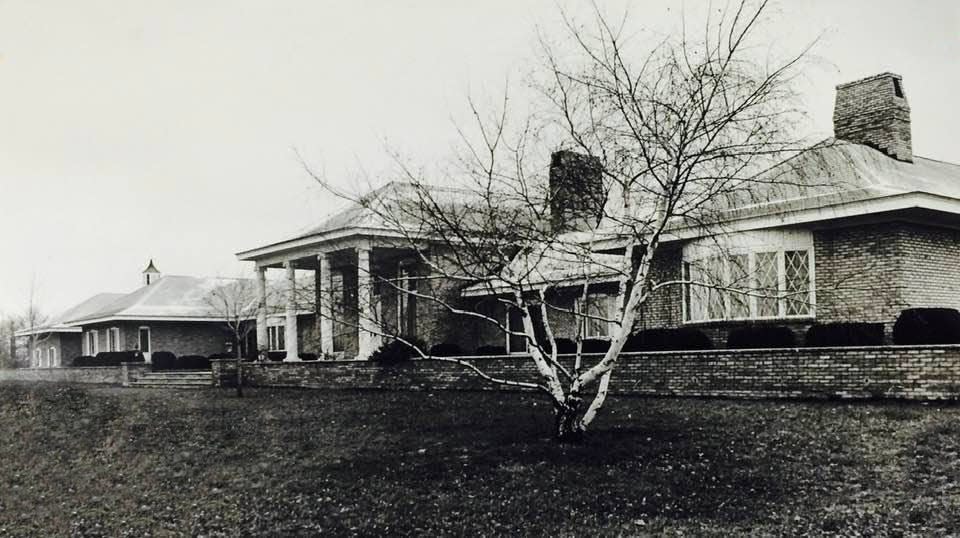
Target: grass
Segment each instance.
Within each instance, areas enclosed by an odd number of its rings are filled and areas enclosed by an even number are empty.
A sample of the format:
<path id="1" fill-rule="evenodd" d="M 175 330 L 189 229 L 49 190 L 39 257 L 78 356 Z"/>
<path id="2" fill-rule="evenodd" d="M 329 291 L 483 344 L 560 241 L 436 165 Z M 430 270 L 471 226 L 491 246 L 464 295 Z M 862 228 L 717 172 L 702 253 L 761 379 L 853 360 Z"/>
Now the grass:
<path id="1" fill-rule="evenodd" d="M 548 439 L 549 413 L 545 402 L 529 394 L 249 390 L 241 400 L 228 391 L 176 391 L 120 389 L 70 385 L 0 383 L 0 536 L 220 536 L 407 535 L 812 535 L 942 535 L 960 532 L 960 407 L 895 403 L 761 402 L 681 399 L 614 399 L 591 437 L 583 445 L 559 446 Z"/>

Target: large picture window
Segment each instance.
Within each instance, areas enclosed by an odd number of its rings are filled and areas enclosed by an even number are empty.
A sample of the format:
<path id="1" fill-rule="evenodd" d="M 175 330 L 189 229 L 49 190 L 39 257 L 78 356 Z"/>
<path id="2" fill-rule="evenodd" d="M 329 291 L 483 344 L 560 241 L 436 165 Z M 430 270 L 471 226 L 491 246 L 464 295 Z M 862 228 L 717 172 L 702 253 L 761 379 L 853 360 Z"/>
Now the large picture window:
<path id="1" fill-rule="evenodd" d="M 713 256 L 683 262 L 684 294 L 684 318 L 686 322 L 804 317 L 813 316 L 814 298 L 812 278 L 812 249 L 786 249 L 774 251 L 743 252 L 718 256 Z"/>
<path id="2" fill-rule="evenodd" d="M 604 294 L 591 293 L 587 295 L 585 303 L 578 299 L 575 306 L 580 322 L 581 335 L 586 338 L 605 338 L 610 336 L 613 323 L 609 321 L 614 318 L 616 309 L 615 296 Z"/>

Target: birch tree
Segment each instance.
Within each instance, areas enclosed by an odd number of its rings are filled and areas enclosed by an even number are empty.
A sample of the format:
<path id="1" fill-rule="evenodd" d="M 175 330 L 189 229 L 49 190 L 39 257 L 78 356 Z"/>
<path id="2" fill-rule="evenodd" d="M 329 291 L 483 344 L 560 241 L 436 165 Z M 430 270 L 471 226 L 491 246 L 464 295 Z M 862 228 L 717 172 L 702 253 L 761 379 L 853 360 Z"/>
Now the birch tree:
<path id="1" fill-rule="evenodd" d="M 646 48 L 634 41 L 629 17 L 610 19 L 598 9 L 586 23 L 562 15 L 564 34 L 558 39 L 541 38 L 543 66 L 530 80 L 537 98 L 519 118 L 512 114 L 508 96 L 490 111 L 469 100 L 472 124 L 457 129 L 461 150 L 445 175 L 426 175 L 395 154 L 398 171 L 407 185 L 402 196 L 357 196 L 335 187 L 323 175 L 312 174 L 330 190 L 379 215 L 396 229 L 429 270 L 422 279 L 459 283 L 463 289 L 484 289 L 497 304 L 518 313 L 523 322 L 514 327 L 505 319 L 444 296 L 405 286 L 397 289 L 525 341 L 538 380 L 498 379 L 468 359 L 428 357 L 458 363 L 491 382 L 539 390 L 553 402 L 556 438 L 575 439 L 587 431 L 604 405 L 625 344 L 644 305 L 663 288 L 676 285 L 727 286 L 745 294 L 762 292 L 725 283 L 659 279 L 651 268 L 666 234 L 675 227 L 699 227 L 715 235 L 721 233 L 725 216 L 740 204 L 817 188 L 815 184 L 801 179 L 818 147 L 796 132 L 802 114 L 792 85 L 803 65 L 809 48 L 775 61 L 757 35 L 768 4 L 743 1 L 695 25 Z M 550 212 L 559 193 L 551 190 L 544 168 L 552 153 L 564 149 L 580 154 L 582 173 L 600 175 L 600 188 L 574 194 L 582 209 L 568 221 Z M 563 292 L 575 291 L 583 306 L 596 285 L 615 287 L 616 306 L 604 312 L 572 307 L 555 300 Z M 583 325 L 593 322 L 609 324 L 609 349 L 597 355 L 583 353 Z M 575 354 L 562 358 L 551 319 L 559 316 L 576 317 Z M 403 339 L 381 327 L 382 334 Z M 425 359 L 427 350 L 415 349 Z"/>

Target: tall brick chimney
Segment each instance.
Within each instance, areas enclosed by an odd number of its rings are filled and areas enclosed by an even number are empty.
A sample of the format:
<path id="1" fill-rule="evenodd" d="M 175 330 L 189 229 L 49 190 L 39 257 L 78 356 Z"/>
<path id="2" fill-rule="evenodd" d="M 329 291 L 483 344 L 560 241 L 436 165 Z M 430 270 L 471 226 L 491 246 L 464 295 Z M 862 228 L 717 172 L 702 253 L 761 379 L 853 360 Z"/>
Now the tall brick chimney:
<path id="1" fill-rule="evenodd" d="M 835 138 L 866 145 L 878 150 L 900 161 L 913 162 L 911 142 L 910 109 L 904 94 L 901 76 L 891 73 L 884 73 L 837 86 L 835 108 L 833 117 Z"/>
<path id="2" fill-rule="evenodd" d="M 596 227 L 598 218 L 602 212 L 605 199 L 602 177 L 602 169 L 599 159 L 571 151 L 563 150 L 552 153 L 549 174 L 551 217 L 551 224 L 554 230 L 562 232 L 567 231 L 585 231 Z"/>

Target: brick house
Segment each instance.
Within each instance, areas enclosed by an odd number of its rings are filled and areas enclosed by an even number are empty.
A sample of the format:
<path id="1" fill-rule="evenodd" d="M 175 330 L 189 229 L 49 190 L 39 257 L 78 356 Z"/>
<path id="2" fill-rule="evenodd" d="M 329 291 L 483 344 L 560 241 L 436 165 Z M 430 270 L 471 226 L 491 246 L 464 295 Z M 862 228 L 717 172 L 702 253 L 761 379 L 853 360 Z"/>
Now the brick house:
<path id="1" fill-rule="evenodd" d="M 900 75 L 885 73 L 838 86 L 834 116 L 835 138 L 776 170 L 779 180 L 738 198 L 718 201 L 715 224 L 693 226 L 680 220 L 671 224 L 654 260 L 653 278 L 658 281 L 717 281 L 717 288 L 683 285 L 662 288 L 644 306 L 638 328 L 691 326 L 702 329 L 721 347 L 730 329 L 748 323 L 768 323 L 791 326 L 799 336 L 813 322 L 850 321 L 884 323 L 887 336 L 900 310 L 910 307 L 960 307 L 960 282 L 953 274 L 960 263 L 960 166 L 913 155 L 911 141 L 910 112 Z M 358 206 L 339 212 L 305 234 L 237 254 L 240 260 L 255 262 L 263 291 L 267 269 L 283 267 L 287 274 L 285 330 L 289 338 L 299 332 L 294 306 L 296 270 L 314 271 L 318 303 L 330 306 L 315 319 L 321 350 L 364 359 L 380 343 L 378 321 L 432 343 L 455 342 L 468 351 L 482 345 L 502 346 L 509 352 L 525 351 L 523 340 L 510 341 L 499 328 L 454 317 L 443 309 L 375 284 L 381 278 L 404 285 L 422 269 L 395 227 Z M 600 190 L 600 175 L 580 165 L 572 176 L 566 163 L 578 161 L 575 153 L 559 152 L 550 167 L 550 189 L 573 193 L 565 200 L 582 203 Z M 446 282 L 440 293 L 467 308 L 489 308 L 490 288 Z M 602 312 L 613 307 L 617 286 L 598 271 L 586 307 Z M 745 296 L 722 291 L 724 283 L 740 278 L 749 279 L 770 294 Z M 597 259 L 623 254 L 624 239 L 612 235 L 596 243 Z M 577 322 L 557 313 L 550 323 L 557 337 L 572 335 Z M 553 224 L 576 222 L 561 196 L 551 218 Z M 368 196 L 403 197 L 404 184 L 392 183 Z M 487 311 L 510 327 L 519 322 L 501 305 L 502 312 Z M 609 329 L 600 322 L 587 326 L 587 336 L 603 337 Z M 577 308 L 575 294 L 561 291 L 557 300 L 571 309 Z M 257 339 L 262 348 L 268 336 L 258 332 Z M 451 189 L 450 197 L 464 195 Z M 564 271 L 561 263 L 551 271 Z M 260 305 L 267 305 L 262 291 Z"/>
<path id="2" fill-rule="evenodd" d="M 148 362 L 153 351 L 170 351 L 177 355 L 205 355 L 234 352 L 234 336 L 226 321 L 225 314 L 211 306 L 210 296 L 213 290 L 238 283 L 240 279 L 209 278 L 161 274 L 151 262 L 142 275 L 143 286 L 130 293 L 100 293 L 66 311 L 42 327 L 18 332 L 16 336 L 29 342 L 31 334 L 36 335 L 34 348 L 31 352 L 31 366 L 44 368 L 68 365 L 74 357 L 106 351 L 142 350 Z M 267 316 L 268 333 L 273 337 L 267 347 L 272 350 L 284 350 L 282 332 L 278 338 L 276 326 L 283 323 L 274 316 Z M 243 322 L 251 324 L 246 340 L 239 343 L 242 351 L 255 350 L 252 326 L 255 321 L 252 315 Z M 243 303 L 252 305 L 255 299 L 251 286 L 238 288 L 246 297 L 237 297 Z M 300 334 L 300 339 L 310 339 L 309 332 Z M 310 322 L 312 314 L 305 314 L 304 319 Z M 308 328 L 312 323 L 303 323 Z"/>

